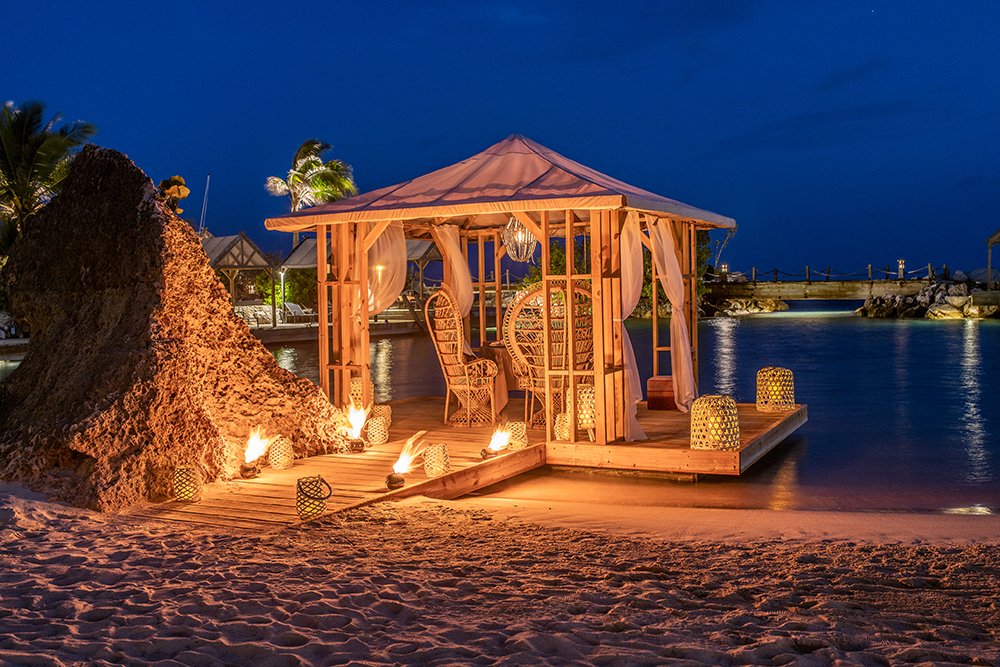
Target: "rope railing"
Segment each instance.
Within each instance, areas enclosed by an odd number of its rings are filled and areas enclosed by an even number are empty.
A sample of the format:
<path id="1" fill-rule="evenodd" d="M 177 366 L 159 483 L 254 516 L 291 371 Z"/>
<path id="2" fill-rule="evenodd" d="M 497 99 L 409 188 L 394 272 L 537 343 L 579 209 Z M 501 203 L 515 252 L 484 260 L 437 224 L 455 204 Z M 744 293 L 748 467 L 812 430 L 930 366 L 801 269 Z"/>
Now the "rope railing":
<path id="1" fill-rule="evenodd" d="M 930 263 L 907 271 L 902 263 L 893 268 L 890 264 L 882 268 L 869 264 L 863 269 L 849 272 L 835 271 L 828 265 L 825 269 L 816 269 L 809 265 L 804 266 L 804 271 L 788 271 L 775 267 L 765 270 L 752 267 L 750 271 L 716 271 L 710 267 L 705 277 L 708 282 L 744 281 L 755 282 L 770 282 L 858 280 L 874 281 L 879 280 L 891 281 L 910 280 L 932 281 L 938 278 L 948 279 L 949 275 L 948 266 L 944 265 L 939 269 Z"/>

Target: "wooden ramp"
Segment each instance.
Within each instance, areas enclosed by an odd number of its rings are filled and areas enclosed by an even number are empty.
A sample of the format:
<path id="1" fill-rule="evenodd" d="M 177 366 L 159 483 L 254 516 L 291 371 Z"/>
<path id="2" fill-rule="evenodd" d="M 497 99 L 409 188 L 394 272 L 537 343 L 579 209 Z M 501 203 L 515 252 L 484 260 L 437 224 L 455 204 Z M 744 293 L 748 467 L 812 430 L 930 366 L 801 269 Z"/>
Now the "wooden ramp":
<path id="1" fill-rule="evenodd" d="M 278 471 L 265 468 L 257 478 L 205 485 L 200 501 L 193 503 L 170 502 L 134 510 L 130 515 L 218 528 L 277 529 L 300 522 L 295 509 L 296 482 L 300 477 L 322 475 L 334 490 L 327 507 L 330 514 L 372 503 L 418 495 L 450 500 L 547 464 L 591 468 L 672 473 L 739 475 L 805 422 L 807 413 L 805 404 L 788 413 L 758 413 L 752 404 L 740 404 L 741 449 L 733 452 L 701 451 L 689 449 L 689 415 L 675 411 L 650 411 L 640 405 L 639 420 L 650 439 L 642 443 L 603 446 L 585 443 L 544 443 L 542 430 L 529 430 L 529 447 L 483 461 L 479 452 L 488 444 L 493 428 L 448 428 L 441 423 L 443 402 L 439 397 L 393 401 L 392 441 L 358 454 L 323 455 L 296 461 L 291 469 Z M 389 492 L 383 484 L 407 437 L 420 430 L 428 431 L 425 441 L 447 443 L 453 471 L 439 478 L 428 479 L 419 465 L 407 475 L 405 487 Z M 522 403 L 518 400 L 507 407 L 510 415 L 521 415 Z"/>
<path id="2" fill-rule="evenodd" d="M 393 419 L 390 442 L 370 449 L 363 453 L 322 455 L 296 461 L 291 469 L 277 471 L 265 467 L 256 479 L 207 484 L 203 489 L 201 500 L 193 503 L 171 502 L 148 506 L 132 511 L 130 515 L 218 528 L 277 529 L 300 522 L 295 507 L 296 483 L 300 477 L 322 475 L 334 491 L 328 503 L 328 512 L 333 513 L 377 502 L 419 495 L 443 499 L 452 499 L 544 465 L 545 453 L 541 431 L 529 431 L 529 447 L 483 461 L 479 452 L 489 443 L 493 428 L 450 428 L 442 425 L 443 399 L 416 399 L 393 402 Z M 428 430 L 426 441 L 448 443 L 452 473 L 428 480 L 419 464 L 406 477 L 406 486 L 393 492 L 386 489 L 385 480 L 407 437 L 420 430 Z"/>

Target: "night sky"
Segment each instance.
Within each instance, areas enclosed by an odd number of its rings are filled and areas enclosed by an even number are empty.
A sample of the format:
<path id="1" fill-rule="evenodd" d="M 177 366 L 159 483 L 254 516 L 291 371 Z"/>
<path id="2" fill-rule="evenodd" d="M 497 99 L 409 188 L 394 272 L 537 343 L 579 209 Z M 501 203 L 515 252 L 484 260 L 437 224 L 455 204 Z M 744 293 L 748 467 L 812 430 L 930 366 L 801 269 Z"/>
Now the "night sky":
<path id="1" fill-rule="evenodd" d="M 745 2 L 740 0 L 675 2 L 469 2 L 97 2 L 22 2 L 5 7 L 0 99 L 43 101 L 50 110 L 97 125 L 96 143 L 124 151 L 156 181 L 179 172 L 193 188 L 184 216 L 198 219 L 206 174 L 213 174 L 207 225 L 217 235 L 245 230 L 269 250 L 290 246 L 290 236 L 263 230 L 263 219 L 287 209 L 287 200 L 269 196 L 262 186 L 267 175 L 285 175 L 294 149 L 307 137 L 334 144 L 332 155 L 351 163 L 362 192 L 395 183 L 463 159 L 512 133 L 520 133 L 605 173 L 658 193 L 738 219 L 739 231 L 722 258 L 735 268 L 824 266 L 847 272 L 906 259 L 909 267 L 930 262 L 968 270 L 985 265 L 985 238 L 1000 226 L 1000 2 Z"/>

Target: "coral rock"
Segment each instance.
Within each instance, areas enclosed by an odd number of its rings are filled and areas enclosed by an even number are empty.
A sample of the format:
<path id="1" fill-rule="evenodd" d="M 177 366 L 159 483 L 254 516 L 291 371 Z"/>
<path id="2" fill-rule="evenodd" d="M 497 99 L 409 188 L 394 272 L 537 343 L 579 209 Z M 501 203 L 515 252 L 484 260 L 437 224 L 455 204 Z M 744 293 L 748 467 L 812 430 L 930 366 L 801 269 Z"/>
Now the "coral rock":
<path id="1" fill-rule="evenodd" d="M 0 387 L 0 478 L 20 480 L 56 498 L 107 511 L 169 496 L 171 472 L 178 465 L 198 466 L 207 481 L 235 476 L 250 428 L 261 426 L 267 434 L 289 438 L 298 456 L 342 449 L 343 416 L 314 384 L 283 370 L 231 309 L 229 296 L 211 268 L 193 229 L 165 207 L 151 181 L 124 154 L 89 146 L 74 160 L 61 194 L 37 215 L 15 247 L 3 274 L 15 317 L 29 325 L 33 336 L 25 360 Z"/>

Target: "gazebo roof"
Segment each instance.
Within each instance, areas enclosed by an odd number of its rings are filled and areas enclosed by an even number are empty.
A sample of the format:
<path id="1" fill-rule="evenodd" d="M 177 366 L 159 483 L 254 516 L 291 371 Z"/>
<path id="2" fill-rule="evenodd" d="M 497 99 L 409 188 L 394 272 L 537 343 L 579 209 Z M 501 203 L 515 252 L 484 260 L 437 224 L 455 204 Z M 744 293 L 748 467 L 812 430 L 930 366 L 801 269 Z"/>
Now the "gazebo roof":
<path id="1" fill-rule="evenodd" d="M 567 158 L 525 137 L 514 135 L 463 161 L 402 183 L 265 221 L 267 229 L 286 231 L 303 231 L 321 224 L 353 222 L 378 222 L 388 220 L 419 221 L 454 218 L 469 229 L 503 226 L 511 213 L 597 209 L 627 209 L 650 213 L 657 216 L 696 221 L 703 226 L 730 228 L 735 226 L 734 219 L 688 205 L 627 184 Z"/>

